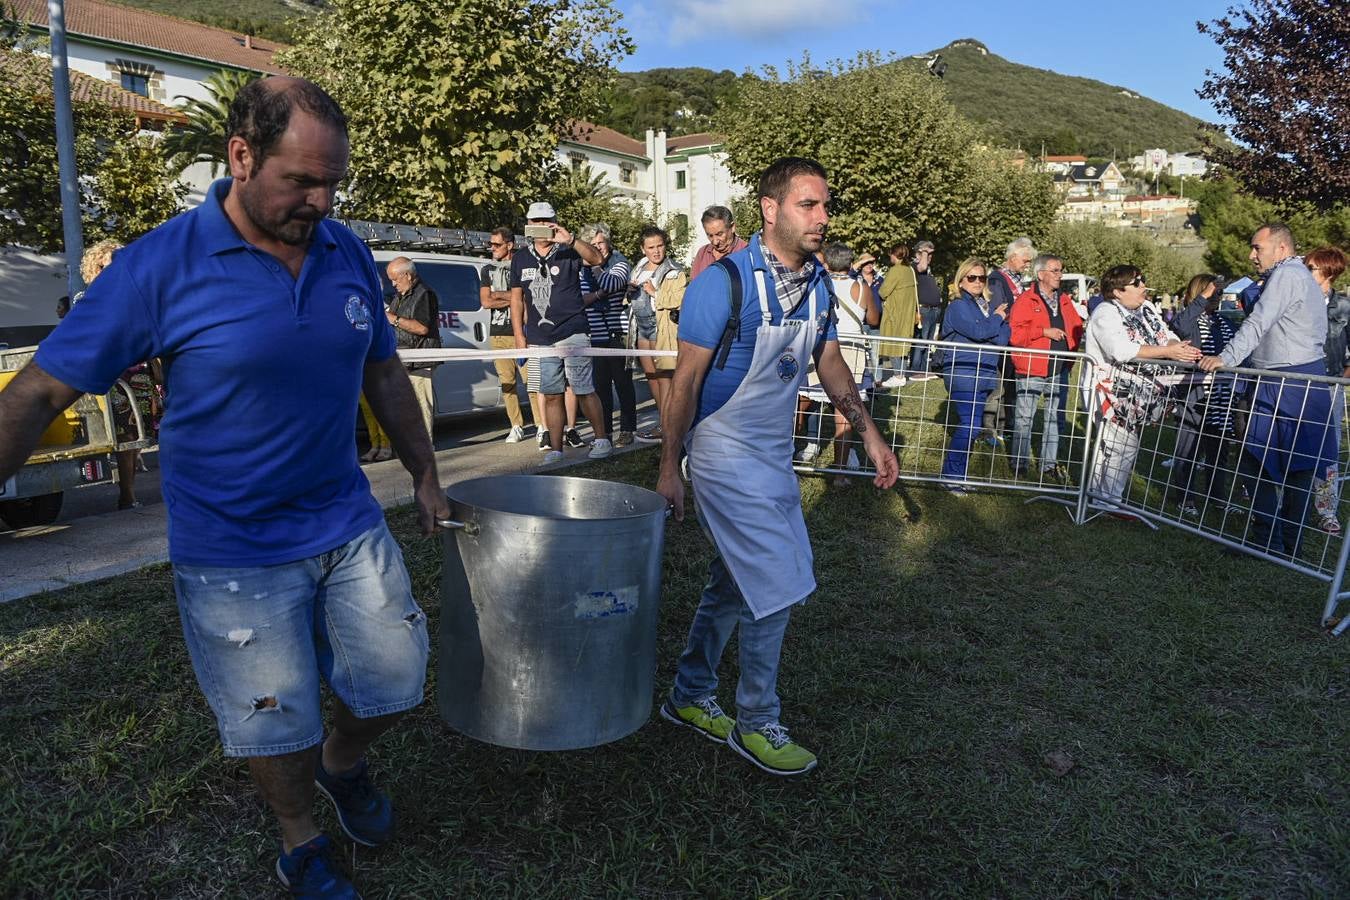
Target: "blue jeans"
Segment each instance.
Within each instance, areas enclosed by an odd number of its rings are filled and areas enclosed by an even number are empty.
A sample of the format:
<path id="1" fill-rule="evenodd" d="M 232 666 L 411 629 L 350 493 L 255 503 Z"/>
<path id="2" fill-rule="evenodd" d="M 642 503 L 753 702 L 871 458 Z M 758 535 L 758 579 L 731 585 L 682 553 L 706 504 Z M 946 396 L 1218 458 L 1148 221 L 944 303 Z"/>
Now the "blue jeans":
<path id="1" fill-rule="evenodd" d="M 955 408 L 959 423 L 952 435 L 948 450 L 944 457 L 941 472 L 944 478 L 960 480 L 966 479 L 970 448 L 978 431 L 981 415 L 990 392 L 986 390 L 970 391 L 953 390 L 949 397 Z"/>
<path id="2" fill-rule="evenodd" d="M 1046 399 L 1042 428 L 1042 438 L 1038 463 L 1042 470 L 1052 469 L 1058 463 L 1058 423 L 1060 398 L 1058 377 L 1018 376 L 1016 380 L 1016 391 L 1012 456 L 1014 468 L 1026 469 L 1030 462 L 1031 434 L 1038 402 L 1042 398 Z"/>
<path id="3" fill-rule="evenodd" d="M 1059 384 L 1059 401 L 1057 417 L 1057 424 L 1060 434 L 1069 433 L 1069 427 L 1066 416 L 1068 405 L 1070 386 L 1070 378 L 1073 367 L 1070 360 L 1061 361 L 1061 369 L 1058 376 Z"/>
<path id="4" fill-rule="evenodd" d="M 756 621 L 719 555 L 710 564 L 709 578 L 690 628 L 686 647 L 679 660 L 671 700 L 676 707 L 686 706 L 715 694 L 718 686 L 717 668 L 733 629 L 739 624 L 739 677 L 736 693 L 736 721 L 741 733 L 751 733 L 766 724 L 779 721 L 780 703 L 776 688 L 781 649 L 791 610 L 791 606 Z"/>
<path id="5" fill-rule="evenodd" d="M 932 340 L 936 338 L 941 319 L 941 307 L 919 306 L 919 313 L 921 322 L 918 337 L 924 340 Z M 927 371 L 930 349 L 927 345 L 916 345 L 913 349 L 911 355 L 910 370 L 922 374 Z"/>
<path id="6" fill-rule="evenodd" d="M 280 565 L 236 568 L 175 565 L 173 571 L 183 632 L 200 687 L 215 714 L 226 756 L 277 756 L 313 747 L 323 739 L 321 679 L 357 718 L 370 718 L 407 710 L 422 702 L 428 652 L 426 617 L 413 598 L 401 550 L 383 522 L 344 545 L 318 556 Z"/>

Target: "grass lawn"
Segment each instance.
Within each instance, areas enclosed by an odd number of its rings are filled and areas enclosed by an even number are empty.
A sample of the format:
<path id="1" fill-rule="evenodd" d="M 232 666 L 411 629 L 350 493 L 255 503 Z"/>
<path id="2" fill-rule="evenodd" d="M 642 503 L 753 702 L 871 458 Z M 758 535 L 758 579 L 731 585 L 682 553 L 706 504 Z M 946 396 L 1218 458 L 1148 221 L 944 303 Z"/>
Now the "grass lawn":
<path id="1" fill-rule="evenodd" d="M 1324 585 L 1256 560 L 1228 557 L 1200 538 L 1108 520 L 1075 529 L 1061 508 L 1002 494 L 958 499 L 922 486 L 881 493 L 859 482 L 841 490 L 809 477 L 802 488 L 821 590 L 793 615 L 780 678 L 785 724 L 822 758 L 819 770 L 798 781 L 762 775 L 729 751 L 654 719 L 635 735 L 600 749 L 548 754 L 499 749 L 462 738 L 441 723 L 430 700 L 374 750 L 373 767 L 400 810 L 400 841 L 383 851 L 345 852 L 364 896 L 742 897 L 1198 895 L 1263 896 L 1350 895 L 1350 645 L 1317 629 Z M 275 832 L 239 761 L 223 758 L 183 648 L 167 566 L 0 606 L 0 896 L 272 896 Z M 668 528 L 657 691 L 667 690 L 711 552 L 692 518 Z M 435 640 L 439 603 L 439 544 L 416 534 L 409 510 L 390 512 Z M 653 485 L 657 454 L 649 449 L 567 473 Z M 722 699 L 732 701 L 736 657 L 728 653 Z M 322 807 L 320 823 L 337 835 L 330 809 Z"/>

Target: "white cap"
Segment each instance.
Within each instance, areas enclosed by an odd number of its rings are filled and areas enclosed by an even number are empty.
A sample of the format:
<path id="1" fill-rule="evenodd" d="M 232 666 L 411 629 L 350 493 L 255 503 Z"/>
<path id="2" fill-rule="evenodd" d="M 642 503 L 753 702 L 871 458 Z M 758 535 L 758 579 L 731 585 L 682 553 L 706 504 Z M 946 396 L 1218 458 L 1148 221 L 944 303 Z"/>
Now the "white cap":
<path id="1" fill-rule="evenodd" d="M 530 205 L 526 214 L 526 220 L 551 220 L 556 219 L 556 212 L 551 204 L 545 201 L 536 201 Z"/>

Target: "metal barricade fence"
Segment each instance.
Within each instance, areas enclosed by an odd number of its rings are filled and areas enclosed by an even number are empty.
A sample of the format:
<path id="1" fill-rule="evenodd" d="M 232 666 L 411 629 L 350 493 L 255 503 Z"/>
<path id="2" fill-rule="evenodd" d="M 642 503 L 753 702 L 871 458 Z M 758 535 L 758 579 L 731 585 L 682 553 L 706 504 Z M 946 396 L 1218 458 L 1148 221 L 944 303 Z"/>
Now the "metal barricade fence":
<path id="1" fill-rule="evenodd" d="M 1344 379 L 1251 369 L 1224 369 L 1209 375 L 1187 364 L 1129 364 L 1112 367 L 1089 387 L 1098 422 L 1086 487 L 1091 511 L 1133 515 L 1148 523 L 1167 524 L 1330 584 L 1322 622 L 1329 623 L 1339 602 L 1349 546 L 1344 531 L 1346 498 L 1341 488 L 1350 452 L 1345 420 Z"/>
<path id="2" fill-rule="evenodd" d="M 840 338 L 847 359 L 851 347 L 868 347 L 871 370 L 863 381 L 866 408 L 897 456 L 902 481 L 939 484 L 959 493 L 989 489 L 1029 493 L 1067 505 L 1076 522 L 1085 514 L 1082 493 L 1093 425 L 1076 387 L 1083 354 L 913 339 L 903 342 L 908 356 L 916 347 L 926 349 L 932 370 L 912 371 L 878 355 L 898 344 L 893 338 Z M 799 473 L 870 477 L 875 473 L 859 439 L 834 412 L 821 388 L 812 386 L 800 393 L 794 463 Z M 1027 374 L 1018 376 L 1014 362 Z"/>

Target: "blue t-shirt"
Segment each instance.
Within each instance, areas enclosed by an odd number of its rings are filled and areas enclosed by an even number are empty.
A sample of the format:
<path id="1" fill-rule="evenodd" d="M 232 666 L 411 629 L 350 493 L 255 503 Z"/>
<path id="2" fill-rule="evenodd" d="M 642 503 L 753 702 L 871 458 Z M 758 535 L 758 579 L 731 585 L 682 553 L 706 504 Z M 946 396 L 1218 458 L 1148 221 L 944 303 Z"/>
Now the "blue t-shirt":
<path id="1" fill-rule="evenodd" d="M 745 248 L 726 257 L 741 272 L 742 298 L 739 335 L 733 339 L 725 367 L 719 370 L 715 361 L 703 382 L 695 424 L 723 406 L 744 380 L 753 357 L 757 331 L 763 320 L 754 273 L 757 268 L 765 272 L 765 289 L 771 294 L 775 292 L 772 270 L 765 263 L 758 232 Z M 711 350 L 718 346 L 731 312 L 729 278 L 720 265 L 711 265 L 690 282 L 681 305 L 678 338 Z M 791 319 L 807 318 L 810 291 L 816 292 L 817 350 L 827 341 L 837 339 L 831 307 L 828 271 L 817 263 L 806 293 L 801 301 L 786 316 Z M 780 324 L 784 318 L 777 296 L 768 296 L 772 324 Z"/>
<path id="2" fill-rule="evenodd" d="M 245 242 L 220 207 L 233 182 L 227 178 L 213 183 L 202 206 L 172 219 L 122 250 L 37 351 L 36 363 L 57 379 L 82 392 L 104 393 L 128 366 L 151 357 L 162 357 L 166 374 L 166 411 L 159 430 L 162 490 L 169 517 L 169 553 L 174 563 L 211 566 L 265 566 L 307 558 L 336 548 L 374 526 L 383 516 L 355 456 L 355 420 L 365 364 L 393 356 L 396 340 L 383 312 L 381 283 L 369 250 L 345 227 L 327 219 L 319 223 L 298 280 L 277 259 Z"/>
<path id="3" fill-rule="evenodd" d="M 525 315 L 523 328 L 527 342 L 532 345 L 551 345 L 573 335 L 588 333 L 588 324 L 580 276 L 585 263 L 574 249 L 554 244 L 548 255 L 541 258 L 532 245 L 515 252 L 511 265 L 511 288 L 523 288 Z"/>

